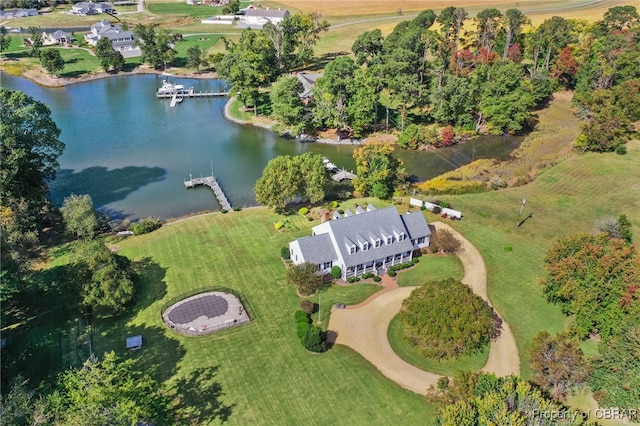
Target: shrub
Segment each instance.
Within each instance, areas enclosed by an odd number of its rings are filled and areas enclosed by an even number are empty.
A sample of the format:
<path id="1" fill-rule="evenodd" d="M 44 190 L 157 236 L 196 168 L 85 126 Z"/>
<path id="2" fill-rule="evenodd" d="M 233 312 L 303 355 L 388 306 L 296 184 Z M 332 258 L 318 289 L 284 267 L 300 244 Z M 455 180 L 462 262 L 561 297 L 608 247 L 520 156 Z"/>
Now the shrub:
<path id="1" fill-rule="evenodd" d="M 441 251 L 445 253 L 455 253 L 460 250 L 462 244 L 461 241 L 456 238 L 452 232 L 446 229 L 442 229 L 436 231 L 434 236 L 432 236 L 431 244 L 432 248 L 436 251 Z"/>
<path id="2" fill-rule="evenodd" d="M 228 211 L 227 210 L 223 208 L 222 210 L 221 208 L 221 213 L 224 214 L 226 214 Z"/>
<path id="3" fill-rule="evenodd" d="M 336 200 L 332 201 L 330 205 L 332 209 L 337 209 L 335 208 L 339 207 L 339 204 Z"/>
<path id="4" fill-rule="evenodd" d="M 162 224 L 159 218 L 151 217 L 141 219 L 141 220 L 132 226 L 132 230 L 136 235 L 140 235 L 144 234 L 149 233 L 160 228 Z"/>
<path id="5" fill-rule="evenodd" d="M 381 281 L 381 277 L 379 276 L 374 276 L 373 279 L 375 282 L 379 282 Z"/>
<path id="6" fill-rule="evenodd" d="M 306 262 L 299 265 L 294 265 L 286 270 L 286 278 L 288 282 L 296 286 L 298 290 L 301 294 L 307 295 L 315 293 L 319 289 L 321 288 L 324 283 L 324 277 L 318 273 L 318 268 L 316 264 Z"/>
<path id="7" fill-rule="evenodd" d="M 320 353 L 326 351 L 327 347 L 326 336 L 326 332 L 319 327 L 313 326 L 308 329 L 303 341 L 303 344 L 307 350 L 314 352 Z"/>
<path id="8" fill-rule="evenodd" d="M 617 146 L 615 150 L 615 153 L 619 155 L 626 155 L 627 153 L 627 149 L 625 145 L 623 144 L 621 144 Z"/>
<path id="9" fill-rule="evenodd" d="M 300 304 L 300 309 L 304 312 L 309 315 L 314 312 L 315 307 L 315 303 L 309 300 L 303 300 Z"/>
<path id="10" fill-rule="evenodd" d="M 307 219 L 309 220 L 307 221 L 313 221 L 314 220 L 313 217 L 309 216 Z"/>
<path id="11" fill-rule="evenodd" d="M 297 325 L 297 335 L 299 339 L 303 339 L 306 335 L 311 327 L 312 326 L 308 323 L 298 322 Z"/>
<path id="12" fill-rule="evenodd" d="M 290 259 L 290 251 L 288 247 L 282 247 L 281 250 L 281 258 L 288 260 Z"/>
<path id="13" fill-rule="evenodd" d="M 279 221 L 275 223 L 274 226 L 276 230 L 280 230 L 284 225 L 281 221 Z"/>
<path id="14" fill-rule="evenodd" d="M 389 270 L 388 275 L 391 277 L 395 277 L 396 275 L 396 271 L 394 270 Z"/>
<path id="15" fill-rule="evenodd" d="M 308 208 L 304 207 L 303 207 L 299 209 L 298 213 L 301 215 L 305 215 L 309 212 Z"/>
<path id="16" fill-rule="evenodd" d="M 342 215 L 344 214 L 344 210 L 342 209 L 338 209 L 338 213 Z"/>
<path id="17" fill-rule="evenodd" d="M 297 310 L 294 315 L 296 322 L 303 322 L 310 323 L 311 321 L 308 313 L 303 310 Z"/>
<path id="18" fill-rule="evenodd" d="M 336 265 L 334 265 L 331 269 L 330 275 L 331 273 L 332 278 L 337 279 L 339 279 L 341 276 L 341 270 L 340 266 Z"/>
<path id="19" fill-rule="evenodd" d="M 420 259 L 418 258 L 413 258 L 412 261 L 413 264 L 415 264 L 419 263 Z"/>
<path id="20" fill-rule="evenodd" d="M 238 207 L 236 206 L 235 206 L 231 208 L 233 209 L 232 210 L 237 212 L 238 211 L 242 210 Z"/>
<path id="21" fill-rule="evenodd" d="M 505 252 L 510 252 L 512 251 L 512 247 L 510 246 L 505 246 L 504 249 Z"/>
<path id="22" fill-rule="evenodd" d="M 399 317 L 406 326 L 405 337 L 408 342 L 422 352 L 425 356 L 440 359 L 447 359 L 466 354 L 472 354 L 485 348 L 500 328 L 500 320 L 490 306 L 468 286 L 454 279 L 449 279 L 445 281 L 430 281 L 412 292 L 410 296 L 403 302 Z M 442 328 L 441 324 L 448 324 Z"/>

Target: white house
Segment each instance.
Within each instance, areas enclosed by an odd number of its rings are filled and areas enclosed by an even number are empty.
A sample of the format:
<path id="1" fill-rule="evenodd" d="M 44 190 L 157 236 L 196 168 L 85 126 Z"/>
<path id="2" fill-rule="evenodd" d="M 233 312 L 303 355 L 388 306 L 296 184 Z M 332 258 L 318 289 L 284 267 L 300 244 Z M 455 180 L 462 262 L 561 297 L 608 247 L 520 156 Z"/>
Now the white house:
<path id="1" fill-rule="evenodd" d="M 411 212 L 400 215 L 395 206 L 379 209 L 369 205 L 365 211 L 361 206 L 354 211 L 346 210 L 343 216 L 335 212 L 332 219 L 312 228 L 312 236 L 298 239 L 289 243 L 290 257 L 294 264 L 315 263 L 323 273 L 329 273 L 332 267 L 337 265 L 341 268 L 342 278 L 346 279 L 367 273 L 382 274 L 391 266 L 411 261 L 414 250 L 429 246 L 431 231 L 421 212 Z"/>
<path id="2" fill-rule="evenodd" d="M 28 9 L 19 8 L 17 9 L 10 9 L 0 10 L 0 19 L 11 19 L 24 17 L 37 16 L 38 14 L 38 10 L 34 8 Z"/>
<path id="3" fill-rule="evenodd" d="M 79 2 L 72 5 L 72 9 L 71 13 L 78 15 L 91 15 L 103 13 L 107 13 L 111 14 L 115 11 L 112 6 L 103 2 L 95 3 L 91 2 Z"/>
<path id="4" fill-rule="evenodd" d="M 253 28 L 261 29 L 267 22 L 271 22 L 272 24 L 277 25 L 290 15 L 288 10 L 255 8 L 246 10 L 244 17 L 244 22 L 246 26 Z"/>
<path id="5" fill-rule="evenodd" d="M 124 31 L 119 24 L 113 24 L 106 19 L 92 25 L 90 32 L 84 35 L 85 40 L 90 44 L 95 46 L 100 39 L 105 37 L 111 39 L 114 50 L 121 52 L 125 58 L 128 57 L 140 56 L 142 52 L 139 47 L 135 46 L 135 39 L 133 31 Z"/>
<path id="6" fill-rule="evenodd" d="M 51 45 L 60 44 L 65 45 L 71 43 L 71 38 L 72 38 L 70 34 L 64 31 L 60 30 L 54 31 L 56 32 L 50 33 L 43 32 L 43 39 L 45 45 Z"/>

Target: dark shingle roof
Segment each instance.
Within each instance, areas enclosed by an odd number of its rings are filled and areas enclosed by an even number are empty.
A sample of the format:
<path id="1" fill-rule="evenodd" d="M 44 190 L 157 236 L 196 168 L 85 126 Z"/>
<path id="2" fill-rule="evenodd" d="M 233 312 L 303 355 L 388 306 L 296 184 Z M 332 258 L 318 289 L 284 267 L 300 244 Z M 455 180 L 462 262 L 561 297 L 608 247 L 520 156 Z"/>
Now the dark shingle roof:
<path id="1" fill-rule="evenodd" d="M 297 239 L 297 241 L 303 254 L 305 261 L 310 263 L 319 264 L 338 259 L 330 237 L 328 234 L 320 234 L 314 236 Z"/>
<path id="2" fill-rule="evenodd" d="M 431 231 L 422 213 L 418 212 L 410 213 L 410 212 L 401 216 L 402 221 L 403 221 L 411 239 L 416 239 L 422 237 L 431 236 Z"/>

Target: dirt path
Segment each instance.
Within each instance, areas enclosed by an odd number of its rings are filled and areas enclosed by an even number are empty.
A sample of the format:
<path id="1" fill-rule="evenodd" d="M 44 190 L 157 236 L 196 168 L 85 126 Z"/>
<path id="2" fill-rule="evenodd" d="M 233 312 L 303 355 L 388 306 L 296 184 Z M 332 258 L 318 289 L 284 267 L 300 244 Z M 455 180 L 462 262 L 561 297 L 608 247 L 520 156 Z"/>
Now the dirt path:
<path id="1" fill-rule="evenodd" d="M 387 331 L 390 320 L 399 312 L 403 301 L 415 287 L 404 287 L 393 289 L 385 284 L 385 290 L 371 297 L 361 304 L 342 310 L 336 310 L 331 314 L 329 328 L 337 333 L 336 343 L 351 347 L 379 369 L 387 377 L 404 387 L 419 394 L 424 394 L 430 385 L 435 385 L 439 375 L 421 370 L 409 364 L 396 355 L 391 347 L 387 338 Z M 519 374 L 519 358 L 515 339 L 508 325 L 503 321 L 502 333 L 497 340 L 491 343 L 488 362 L 482 370 L 501 376 L 509 374 Z M 486 290 L 486 269 L 481 255 L 471 243 L 446 224 L 437 222 L 432 224 L 438 229 L 448 228 L 463 242 L 463 250 L 458 254 L 465 271 L 462 281 L 473 289 L 475 293 L 488 300 Z"/>

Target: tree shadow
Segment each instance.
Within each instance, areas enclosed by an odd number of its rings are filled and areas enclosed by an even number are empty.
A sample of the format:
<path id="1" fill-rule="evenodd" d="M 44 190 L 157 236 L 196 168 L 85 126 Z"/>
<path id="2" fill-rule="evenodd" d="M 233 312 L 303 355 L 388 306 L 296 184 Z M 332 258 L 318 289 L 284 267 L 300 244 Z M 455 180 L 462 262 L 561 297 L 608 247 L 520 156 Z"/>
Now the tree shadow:
<path id="1" fill-rule="evenodd" d="M 177 380 L 173 386 L 172 391 L 177 400 L 176 410 L 178 418 L 176 423 L 183 424 L 208 424 L 217 420 L 223 423 L 227 421 L 231 415 L 235 404 L 226 404 L 220 400 L 224 395 L 221 384 L 214 380 L 219 368 L 218 366 L 200 368 L 192 372 L 186 377 L 182 377 Z"/>
<path id="2" fill-rule="evenodd" d="M 81 76 L 87 74 L 87 70 L 75 70 L 73 71 L 63 72 L 59 74 L 60 77 L 69 78 L 76 78 Z"/>
<path id="3" fill-rule="evenodd" d="M 322 55 L 316 59 L 313 63 L 308 65 L 309 66 L 299 68 L 297 71 L 310 71 L 315 72 L 320 71 L 325 69 L 328 63 L 341 56 L 345 56 L 350 54 L 350 52 L 342 51 L 337 52 L 329 52 Z"/>
<path id="4" fill-rule="evenodd" d="M 162 167 L 150 167 L 130 166 L 118 169 L 109 170 L 105 167 L 98 166 L 88 168 L 78 172 L 70 169 L 59 170 L 57 177 L 50 185 L 50 197 L 54 204 L 59 206 L 63 204 L 64 198 L 72 194 L 90 194 L 95 207 L 100 207 L 110 203 L 124 199 L 129 195 L 145 185 L 163 180 L 166 172 Z"/>
<path id="5" fill-rule="evenodd" d="M 337 338 L 339 333 L 333 330 L 327 330 L 326 333 L 326 338 L 327 350 L 329 350 L 333 348 L 336 343 Z"/>

